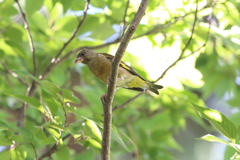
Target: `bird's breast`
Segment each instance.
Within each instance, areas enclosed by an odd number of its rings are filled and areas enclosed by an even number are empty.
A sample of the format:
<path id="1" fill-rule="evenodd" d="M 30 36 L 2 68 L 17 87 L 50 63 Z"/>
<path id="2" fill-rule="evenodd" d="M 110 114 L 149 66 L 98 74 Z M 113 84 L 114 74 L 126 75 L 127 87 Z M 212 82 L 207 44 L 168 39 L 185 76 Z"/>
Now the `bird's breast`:
<path id="1" fill-rule="evenodd" d="M 111 63 L 103 60 L 104 61 L 93 61 L 91 65 L 88 65 L 89 68 L 94 75 L 103 82 L 106 83 L 107 83 L 109 75 L 110 75 L 111 67 Z"/>

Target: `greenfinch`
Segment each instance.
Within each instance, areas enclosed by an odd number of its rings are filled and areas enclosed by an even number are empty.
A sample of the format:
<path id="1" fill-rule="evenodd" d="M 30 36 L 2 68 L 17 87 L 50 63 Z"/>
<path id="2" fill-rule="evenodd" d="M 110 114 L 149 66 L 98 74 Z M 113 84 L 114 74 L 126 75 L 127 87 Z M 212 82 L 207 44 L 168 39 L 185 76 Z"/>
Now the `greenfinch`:
<path id="1" fill-rule="evenodd" d="M 92 73 L 99 79 L 106 84 L 108 84 L 108 78 L 110 74 L 111 70 L 111 63 L 114 57 L 114 56 L 111 55 L 106 53 L 98 53 L 92 50 L 90 50 L 84 49 L 79 52 L 76 58 L 75 63 L 81 63 L 86 64 Z M 116 86 L 117 88 L 121 87 L 127 89 L 139 91 L 144 91 L 149 90 L 153 92 L 158 95 L 159 95 L 158 89 L 162 89 L 164 87 L 163 86 L 155 84 L 145 79 L 137 73 L 129 66 L 125 63 L 121 61 L 120 65 L 119 66 L 119 71 L 117 77 Z"/>

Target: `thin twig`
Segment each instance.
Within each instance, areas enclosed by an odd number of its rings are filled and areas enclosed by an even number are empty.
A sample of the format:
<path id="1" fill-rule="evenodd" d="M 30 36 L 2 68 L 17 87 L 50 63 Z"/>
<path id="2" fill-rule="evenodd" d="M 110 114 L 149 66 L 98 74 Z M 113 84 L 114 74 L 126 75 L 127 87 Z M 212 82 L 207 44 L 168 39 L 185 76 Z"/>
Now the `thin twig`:
<path id="1" fill-rule="evenodd" d="M 185 56 L 180 58 L 180 60 L 184 59 L 192 55 L 200 50 L 206 46 L 209 38 L 211 26 L 210 19 L 208 23 L 209 24 L 208 29 L 207 35 L 205 41 L 205 43 L 197 49 L 189 54 L 190 55 Z M 213 11 L 212 13 L 211 11 L 210 18 L 211 19 Z"/>
<path id="2" fill-rule="evenodd" d="M 36 62 L 35 49 L 33 41 L 29 27 L 28 22 L 26 18 L 26 16 L 21 7 L 18 0 L 15 0 L 15 2 L 16 2 L 22 16 L 23 17 L 24 25 L 25 30 L 26 30 L 29 42 L 30 49 L 32 53 L 33 65 L 33 76 L 36 76 L 37 69 Z M 25 110 L 27 106 L 27 103 L 24 102 L 21 108 L 17 109 L 19 110 L 18 121 L 17 126 L 22 126 L 24 124 L 25 118 Z M 33 88 L 35 88 L 35 82 L 33 79 L 32 82 L 28 88 L 26 94 L 28 96 L 30 96 L 31 92 L 29 91 Z"/>
<path id="3" fill-rule="evenodd" d="M 114 111 L 121 108 L 125 107 L 126 105 L 134 100 L 144 93 L 145 92 L 141 92 L 139 93 L 135 96 L 129 99 L 120 105 L 116 106 L 111 110 Z"/>
<path id="4" fill-rule="evenodd" d="M 127 23 L 126 19 L 129 6 L 130 0 L 127 0 L 127 1 L 124 13 L 123 20 L 122 19 L 123 23 L 122 36 L 123 36 L 127 27 Z"/>
<path id="5" fill-rule="evenodd" d="M 188 13 L 182 16 L 176 17 L 175 16 L 174 21 L 170 20 L 166 22 L 163 24 L 158 24 L 153 28 L 149 30 L 144 33 L 133 37 L 133 39 L 135 39 L 140 38 L 144 36 L 158 33 L 162 30 L 168 28 L 172 25 L 176 23 L 180 20 L 182 20 L 189 15 L 191 15 L 191 14 L 196 12 L 192 12 Z"/>
<path id="6" fill-rule="evenodd" d="M 174 61 L 161 75 L 161 76 L 154 81 L 152 82 L 155 83 L 161 79 L 163 78 L 167 71 L 171 68 L 180 60 L 181 60 L 182 56 L 184 55 L 185 51 L 188 47 L 190 44 L 192 40 L 195 29 L 197 19 L 198 7 L 198 0 L 196 0 L 196 8 L 194 16 L 194 20 L 191 33 L 190 38 L 189 37 L 188 41 L 185 46 L 182 50 L 181 54 L 180 55 L 177 60 Z"/>
<path id="7" fill-rule="evenodd" d="M 35 156 L 35 160 L 37 160 L 37 154 L 35 146 L 32 144 L 34 143 L 30 143 L 30 144 L 32 147 L 34 151 Z"/>
<path id="8" fill-rule="evenodd" d="M 87 0 L 85 5 L 83 13 L 83 17 L 82 17 L 81 21 L 79 21 L 78 25 L 77 25 L 68 41 L 64 43 L 62 47 L 57 54 L 52 60 L 51 63 L 46 69 L 43 73 L 42 76 L 40 76 L 41 79 L 45 79 L 44 78 L 52 69 L 55 65 L 56 62 L 57 64 L 59 60 L 58 59 L 61 55 L 63 51 L 70 43 L 74 38 L 76 35 L 78 31 L 84 22 L 86 18 L 88 9 L 89 9 L 90 0 Z"/>
<path id="9" fill-rule="evenodd" d="M 49 157 L 54 153 L 57 151 L 58 143 L 55 143 L 50 149 L 39 157 L 38 160 L 41 160 L 47 157 Z M 62 141 L 66 140 L 68 138 L 72 135 L 70 134 L 68 134 L 62 138 Z"/>
<path id="10" fill-rule="evenodd" d="M 63 46 L 57 54 L 55 58 L 54 59 L 54 63 L 51 63 L 46 69 L 40 77 L 40 79 L 45 79 L 45 78 L 52 70 L 55 66 L 64 60 L 65 60 L 71 55 L 71 51 L 70 50 L 70 54 L 61 61 L 62 60 L 56 60 L 62 53 L 63 49 L 64 49 L 68 46 L 71 41 L 75 36 L 77 32 L 80 28 L 84 21 L 86 17 L 88 8 L 90 1 L 91 0 L 88 0 L 85 5 L 84 14 L 82 19 L 79 23 L 78 25 L 73 32 L 72 36 L 70 38 Z M 27 94 L 30 96 L 32 96 L 34 93 L 37 87 L 35 86 L 37 85 L 32 85 L 32 86 L 28 88 L 29 93 Z M 22 112 L 20 109 L 20 113 Z M 23 105 L 22 109 L 24 107 Z"/>
<path id="11" fill-rule="evenodd" d="M 36 66 L 36 62 L 35 49 L 33 41 L 29 27 L 28 20 L 27 22 L 26 16 L 21 7 L 18 0 L 15 0 L 15 1 L 17 4 L 21 14 L 23 18 L 24 23 L 24 27 L 26 30 L 29 42 L 30 49 L 32 53 L 33 65 L 34 69 L 33 67 L 33 76 L 36 76 L 37 67 Z"/>
<path id="12" fill-rule="evenodd" d="M 2 65 L 6 73 L 10 74 L 12 76 L 17 79 L 18 79 L 18 80 L 22 85 L 27 86 L 27 85 L 17 74 L 12 71 L 8 69 L 7 64 L 4 63 L 6 62 L 1 62 Z"/>
<path id="13" fill-rule="evenodd" d="M 179 21 L 184 19 L 188 16 L 192 14 L 195 14 L 195 11 L 191 11 L 193 12 L 190 12 L 178 17 L 174 17 L 174 20 L 172 20 L 172 19 L 168 21 L 163 24 L 156 24 L 154 28 L 153 26 L 153 28 L 149 30 L 144 33 L 137 36 L 134 36 L 133 39 L 141 38 L 142 37 L 148 35 L 159 33 L 160 31 L 165 29 L 168 28 L 174 24 L 175 24 Z M 207 5 L 198 10 L 199 11 L 203 10 L 209 7 Z"/>
<path id="14" fill-rule="evenodd" d="M 101 156 L 102 160 L 109 160 L 110 158 L 111 135 L 112 115 L 112 104 L 115 92 L 117 73 L 118 75 L 118 70 L 120 62 L 129 43 L 136 29 L 145 13 L 149 0 L 142 0 L 142 1 L 138 10 L 132 22 L 122 39 L 115 56 L 112 62 L 112 67 L 111 72 L 109 78 L 109 84 L 107 94 L 103 103 L 104 113 L 103 137 L 102 141 L 102 145 Z"/>

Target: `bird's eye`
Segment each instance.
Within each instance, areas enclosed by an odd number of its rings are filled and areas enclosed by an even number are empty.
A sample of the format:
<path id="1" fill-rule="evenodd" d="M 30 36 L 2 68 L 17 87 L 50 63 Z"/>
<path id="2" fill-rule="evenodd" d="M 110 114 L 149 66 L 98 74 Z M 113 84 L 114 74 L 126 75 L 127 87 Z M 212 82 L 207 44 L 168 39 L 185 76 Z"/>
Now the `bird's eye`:
<path id="1" fill-rule="evenodd" d="M 86 54 L 86 50 L 82 50 L 80 54 L 80 56 L 84 56 Z"/>

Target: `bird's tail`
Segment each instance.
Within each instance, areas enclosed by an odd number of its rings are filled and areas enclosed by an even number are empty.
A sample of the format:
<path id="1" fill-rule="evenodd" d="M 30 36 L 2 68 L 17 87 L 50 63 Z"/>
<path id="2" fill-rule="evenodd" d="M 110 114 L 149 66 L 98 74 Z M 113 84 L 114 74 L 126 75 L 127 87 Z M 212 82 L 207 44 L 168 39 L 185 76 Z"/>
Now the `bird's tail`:
<path id="1" fill-rule="evenodd" d="M 158 95 L 159 95 L 158 89 L 162 89 L 164 87 L 160 85 L 159 85 L 149 82 L 148 85 L 149 85 L 149 89 L 147 89 L 153 92 Z"/>

